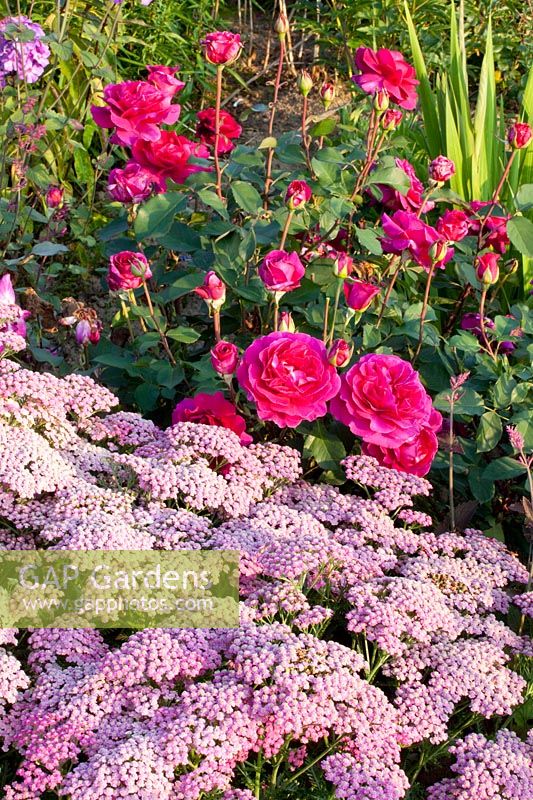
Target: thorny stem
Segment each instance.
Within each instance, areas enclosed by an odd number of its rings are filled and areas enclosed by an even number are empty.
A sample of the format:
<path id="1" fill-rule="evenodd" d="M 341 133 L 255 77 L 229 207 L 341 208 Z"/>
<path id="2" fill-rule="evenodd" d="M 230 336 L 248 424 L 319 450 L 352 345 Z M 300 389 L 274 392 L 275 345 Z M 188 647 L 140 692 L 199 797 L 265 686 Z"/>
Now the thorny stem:
<path id="1" fill-rule="evenodd" d="M 480 224 L 480 228 L 478 236 L 478 250 L 481 249 L 484 229 L 487 219 L 489 218 L 498 202 L 501 190 L 509 174 L 511 166 L 518 151 L 514 149 L 511 154 L 497 186 L 492 196 L 490 205 Z"/>
<path id="2" fill-rule="evenodd" d="M 328 324 L 329 318 L 329 314 L 330 298 L 326 296 L 325 303 L 324 315 L 323 332 L 323 341 L 325 345 L 327 341 Z"/>
<path id="3" fill-rule="evenodd" d="M 272 102 L 268 128 L 268 137 L 272 137 L 277 103 L 283 67 L 285 51 L 285 39 L 282 35 L 280 38 L 280 47 L 278 67 L 275 80 L 273 100 Z M 265 211 L 268 207 L 268 197 L 272 180 L 271 175 L 274 152 L 274 148 L 270 147 L 268 151 L 265 177 L 264 196 L 264 205 Z"/>
<path id="4" fill-rule="evenodd" d="M 218 65 L 216 76 L 216 93 L 215 116 L 215 131 L 214 154 L 214 159 L 216 175 L 216 192 L 219 198 L 223 201 L 222 186 L 222 175 L 219 157 L 220 127 L 220 114 L 222 90 L 222 76 L 224 65 Z"/>
<path id="5" fill-rule="evenodd" d="M 379 118 L 376 114 L 375 110 L 373 109 L 370 121 L 367 142 L 367 151 L 365 161 L 362 169 L 359 175 L 350 199 L 354 201 L 360 190 L 373 162 L 374 154 L 373 148 L 379 124 Z"/>
<path id="6" fill-rule="evenodd" d="M 281 240 L 279 249 L 283 251 L 284 247 L 288 233 L 289 228 L 294 214 L 294 210 L 289 210 L 289 211 L 284 227 Z"/>
<path id="7" fill-rule="evenodd" d="M 400 272 L 402 265 L 400 257 L 401 256 L 395 255 L 391 260 L 389 267 L 389 271 L 394 266 L 396 267 L 388 286 L 382 305 L 376 326 L 379 328 L 382 319 L 396 281 Z"/>
<path id="8" fill-rule="evenodd" d="M 302 108 L 301 127 L 302 145 L 304 149 L 307 167 L 310 173 L 312 173 L 312 168 L 310 156 L 310 151 L 309 138 L 307 134 L 307 123 L 308 101 L 308 96 L 304 94 L 303 99 Z"/>
<path id="9" fill-rule="evenodd" d="M 128 293 L 129 298 L 132 305 L 138 308 L 139 306 L 138 304 L 134 293 L 133 290 L 129 290 Z M 140 324 L 143 331 L 143 332 L 147 332 L 147 328 L 143 318 L 140 315 L 139 320 Z"/>
<path id="10" fill-rule="evenodd" d="M 340 296 L 341 290 L 344 282 L 342 278 L 337 278 L 337 286 L 334 305 L 333 313 L 333 317 L 328 341 L 330 345 L 333 340 L 334 335 Z"/>
<path id="11" fill-rule="evenodd" d="M 420 319 L 420 327 L 418 344 L 413 359 L 413 363 L 418 357 L 422 348 L 424 329 L 424 325 L 428 306 L 431 284 L 434 274 L 436 266 L 436 262 L 432 261 L 430 269 L 428 273 L 426 285 Z"/>
<path id="12" fill-rule="evenodd" d="M 484 287 L 481 294 L 480 305 L 480 325 L 482 340 L 486 350 L 493 360 L 497 362 L 497 357 L 494 352 L 486 334 L 485 317 L 485 305 L 488 287 Z"/>
<path id="13" fill-rule="evenodd" d="M 274 331 L 278 332 L 279 320 L 279 300 L 277 296 L 275 294 L 274 299 Z"/>
<path id="14" fill-rule="evenodd" d="M 161 342 L 170 362 L 174 366 L 176 366 L 176 361 L 170 349 L 166 336 L 160 326 L 155 314 L 148 287 L 146 281 L 143 281 L 143 287 L 149 311 L 152 320 L 160 337 Z"/>

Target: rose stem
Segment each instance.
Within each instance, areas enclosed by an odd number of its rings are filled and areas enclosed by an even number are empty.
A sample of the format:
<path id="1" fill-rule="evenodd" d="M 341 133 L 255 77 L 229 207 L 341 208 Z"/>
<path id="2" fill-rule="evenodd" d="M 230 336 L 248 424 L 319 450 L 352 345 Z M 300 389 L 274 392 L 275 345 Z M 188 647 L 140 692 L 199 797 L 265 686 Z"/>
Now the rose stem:
<path id="1" fill-rule="evenodd" d="M 221 329 L 220 310 L 213 310 L 213 318 L 214 330 L 215 338 L 217 342 L 221 341 Z"/>
<path id="2" fill-rule="evenodd" d="M 413 364 L 419 356 L 422 347 L 425 319 L 427 312 L 431 284 L 434 274 L 436 266 L 436 262 L 433 260 L 428 273 L 424 297 L 420 320 L 420 328 L 418 344 L 413 359 Z"/>
<path id="3" fill-rule="evenodd" d="M 485 286 L 482 290 L 480 302 L 480 326 L 483 343 L 487 351 L 493 359 L 495 361 L 497 361 L 497 357 L 493 351 L 491 345 L 489 341 L 486 333 L 485 318 L 485 306 L 486 298 L 488 290 L 488 286 Z"/>
<path id="4" fill-rule="evenodd" d="M 216 93 L 215 116 L 215 131 L 214 154 L 214 159 L 216 175 L 216 192 L 219 198 L 223 201 L 222 186 L 222 175 L 219 158 L 220 124 L 220 114 L 222 90 L 222 76 L 224 65 L 217 65 L 216 82 Z"/>
<path id="5" fill-rule="evenodd" d="M 337 286 L 334 305 L 333 313 L 333 317 L 330 331 L 329 340 L 330 345 L 333 340 L 339 303 L 340 295 L 343 283 L 344 282 L 342 278 L 337 278 Z"/>
<path id="6" fill-rule="evenodd" d="M 290 209 L 284 226 L 281 240 L 279 249 L 283 251 L 286 240 L 288 232 L 293 217 L 294 211 Z"/>
<path id="7" fill-rule="evenodd" d="M 138 308 L 139 306 L 138 304 L 134 293 L 133 290 L 129 290 L 128 293 L 129 298 L 132 305 Z M 142 316 L 140 316 L 139 319 L 140 324 L 143 331 L 144 332 L 148 331 L 146 325 Z"/>
<path id="8" fill-rule="evenodd" d="M 324 315 L 323 334 L 323 341 L 325 345 L 327 341 L 328 322 L 329 318 L 329 314 L 330 298 L 326 296 L 325 303 Z"/>
<path id="9" fill-rule="evenodd" d="M 402 266 L 400 256 L 394 255 L 389 265 L 389 271 L 394 266 L 396 267 L 391 279 L 384 298 L 376 326 L 379 327 L 396 281 Z"/>
<path id="10" fill-rule="evenodd" d="M 275 80 L 273 100 L 272 102 L 268 128 L 268 137 L 271 138 L 273 133 L 274 122 L 284 60 L 285 48 L 285 40 L 283 36 L 279 36 L 280 48 L 278 67 Z M 264 208 L 268 209 L 268 197 L 272 180 L 271 175 L 274 152 L 274 147 L 269 147 L 268 151 L 266 168 L 264 192 Z"/>
<path id="11" fill-rule="evenodd" d="M 171 351 L 166 337 L 160 326 L 155 314 L 149 291 L 146 281 L 143 282 L 143 287 L 145 295 L 151 318 L 159 335 L 164 349 L 168 356 L 170 363 L 174 366 L 176 366 L 176 361 Z"/>
<path id="12" fill-rule="evenodd" d="M 301 125 L 302 145 L 304 149 L 307 167 L 310 173 L 313 173 L 310 156 L 309 141 L 306 130 L 307 126 L 308 100 L 308 95 L 303 96 L 302 110 Z"/>

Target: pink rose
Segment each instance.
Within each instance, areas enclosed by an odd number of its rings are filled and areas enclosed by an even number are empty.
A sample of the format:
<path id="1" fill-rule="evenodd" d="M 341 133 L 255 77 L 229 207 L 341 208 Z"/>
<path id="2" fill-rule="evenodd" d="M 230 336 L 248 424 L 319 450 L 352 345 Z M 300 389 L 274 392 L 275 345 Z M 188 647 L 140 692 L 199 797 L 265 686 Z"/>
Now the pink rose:
<path id="1" fill-rule="evenodd" d="M 174 74 L 178 71 L 178 67 L 172 67 L 160 65 L 147 66 L 148 74 L 147 81 L 155 86 L 164 94 L 172 98 L 175 94 L 183 89 L 186 84 L 177 78 Z"/>
<path id="2" fill-rule="evenodd" d="M 110 256 L 110 264 L 107 277 L 108 285 L 111 291 L 127 290 L 139 288 L 145 280 L 149 279 L 152 275 L 147 259 L 141 252 L 123 251 Z"/>
<path id="3" fill-rule="evenodd" d="M 150 197 L 154 188 L 155 180 L 154 176 L 147 170 L 135 162 L 130 160 L 124 168 L 115 168 L 109 173 L 108 180 L 108 192 L 113 200 L 126 204 L 137 204 Z"/>
<path id="4" fill-rule="evenodd" d="M 439 183 L 442 183 L 450 179 L 456 172 L 455 165 L 453 161 L 442 155 L 440 155 L 431 162 L 429 166 L 429 175 L 431 179 Z"/>
<path id="5" fill-rule="evenodd" d="M 380 119 L 380 124 L 384 130 L 391 131 L 397 128 L 401 122 L 403 117 L 403 113 L 398 109 L 388 109 L 382 116 Z"/>
<path id="6" fill-rule="evenodd" d="M 305 273 L 305 268 L 296 252 L 289 253 L 282 250 L 274 250 L 266 255 L 259 267 L 259 275 L 267 290 L 274 293 L 284 293 L 297 289 L 300 285 L 300 280 Z"/>
<path id="7" fill-rule="evenodd" d="M 166 180 L 170 179 L 180 184 L 184 183 L 188 176 L 199 171 L 207 171 L 211 168 L 189 163 L 190 158 L 209 158 L 209 151 L 205 146 L 191 141 L 173 131 L 162 131 L 159 140 L 150 142 L 139 139 L 132 146 L 133 159 L 152 174 L 159 190 L 166 191 Z"/>
<path id="8" fill-rule="evenodd" d="M 341 278 L 347 278 L 352 274 L 354 267 L 353 259 L 345 251 L 337 251 L 331 247 L 327 246 L 326 252 L 324 256 L 334 261 L 333 272 L 336 277 Z"/>
<path id="9" fill-rule="evenodd" d="M 374 444 L 364 444 L 362 450 L 364 454 L 374 457 L 382 466 L 422 477 L 428 473 L 438 448 L 438 440 L 432 429 L 424 426 L 415 436 L 402 444 L 392 448 L 380 447 Z"/>
<path id="10" fill-rule="evenodd" d="M 344 286 L 344 293 L 347 305 L 355 311 L 363 312 L 369 307 L 375 297 L 380 291 L 379 287 L 369 283 L 364 282 L 360 280 L 355 280 L 351 281 L 345 281 Z"/>
<path id="11" fill-rule="evenodd" d="M 477 256 L 474 264 L 476 271 L 476 275 L 479 281 L 485 286 L 491 285 L 497 282 L 499 277 L 499 257 L 497 253 L 489 251 Z"/>
<path id="12" fill-rule="evenodd" d="M 0 279 L 0 306 L 7 306 L 11 308 L 15 315 L 15 319 L 0 327 L 0 332 L 4 332 L 9 331 L 17 334 L 22 337 L 26 337 L 26 320 L 31 316 L 30 312 L 22 309 L 18 306 L 14 289 L 12 283 L 10 274 L 6 273 Z"/>
<path id="13" fill-rule="evenodd" d="M 285 202 L 290 210 L 294 210 L 305 205 L 310 200 L 312 195 L 312 191 L 309 185 L 304 180 L 293 180 L 288 186 L 285 197 Z"/>
<path id="14" fill-rule="evenodd" d="M 245 352 L 237 370 L 237 379 L 245 391 L 249 400 L 255 402 L 259 419 L 273 421 L 280 427 L 296 427 L 304 420 L 311 421 L 324 416 L 327 410 L 327 401 L 335 396 L 340 386 L 340 379 L 334 368 L 329 362 L 325 345 L 319 340 L 307 334 L 275 332 L 255 340 Z"/>
<path id="15" fill-rule="evenodd" d="M 503 255 L 509 245 L 509 239 L 507 235 L 506 226 L 507 222 L 510 218 L 510 215 L 503 216 L 493 215 L 487 216 L 482 212 L 493 204 L 488 201 L 472 201 L 470 207 L 474 213 L 471 218 L 470 227 L 470 232 L 474 235 L 478 235 L 482 221 L 483 223 L 483 240 L 486 247 L 490 247 Z"/>
<path id="16" fill-rule="evenodd" d="M 533 137 L 533 131 L 531 127 L 528 123 L 520 123 L 516 122 L 511 126 L 508 132 L 508 141 L 511 146 L 516 149 L 526 148 Z"/>
<path id="17" fill-rule="evenodd" d="M 46 203 L 49 208 L 55 208 L 61 205 L 63 202 L 64 193 L 62 188 L 55 186 L 50 186 L 46 193 Z"/>
<path id="18" fill-rule="evenodd" d="M 407 193 L 403 195 L 391 186 L 381 184 L 377 184 L 381 194 L 381 203 L 388 209 L 394 211 L 402 209 L 406 211 L 421 211 L 426 213 L 434 208 L 434 202 L 429 200 L 424 200 L 424 186 L 418 178 L 412 165 L 406 159 L 395 158 L 395 164 L 400 169 L 410 178 L 410 185 Z"/>
<path id="19" fill-rule="evenodd" d="M 182 422 L 193 422 L 200 424 L 219 426 L 232 430 L 239 436 L 241 444 L 246 445 L 253 441 L 252 437 L 246 433 L 246 423 L 243 417 L 238 414 L 234 405 L 224 397 L 221 391 L 213 394 L 199 393 L 193 397 L 184 399 L 175 408 L 172 414 L 172 425 Z"/>
<path id="20" fill-rule="evenodd" d="M 353 354 L 354 346 L 342 339 L 332 341 L 332 343 L 328 351 L 328 359 L 330 364 L 337 368 L 342 368 L 348 364 Z"/>
<path id="21" fill-rule="evenodd" d="M 382 225 L 385 235 L 381 242 L 383 251 L 400 255 L 405 251 L 409 253 L 412 260 L 427 270 L 432 266 L 435 251 L 434 246 L 443 242 L 436 230 L 419 219 L 416 214 L 402 211 L 396 211 L 391 218 L 385 213 L 382 217 Z M 446 264 L 452 257 L 454 253 L 453 249 L 443 246 L 441 254 L 436 262 L 437 267 L 444 268 Z"/>
<path id="22" fill-rule="evenodd" d="M 454 242 L 460 241 L 468 235 L 469 229 L 469 219 L 465 212 L 458 210 L 447 210 L 437 222 L 436 229 L 439 234 L 445 241 Z"/>
<path id="23" fill-rule="evenodd" d="M 211 362 L 214 370 L 221 375 L 232 375 L 235 371 L 238 360 L 238 349 L 234 343 L 224 341 L 220 341 L 210 350 Z"/>
<path id="24" fill-rule="evenodd" d="M 351 79 L 365 92 L 372 95 L 383 89 L 388 93 L 390 100 L 408 111 L 415 108 L 417 101 L 417 86 L 419 82 L 416 78 L 414 68 L 405 61 L 401 53 L 385 49 L 373 50 L 367 47 L 361 47 L 356 51 L 355 60 L 355 65 L 360 72 Z"/>
<path id="25" fill-rule="evenodd" d="M 209 271 L 205 277 L 203 285 L 194 289 L 194 292 L 204 300 L 210 309 L 216 311 L 220 309 L 225 302 L 226 294 L 226 287 L 223 281 L 218 277 L 214 271 Z"/>
<path id="26" fill-rule="evenodd" d="M 156 142 L 161 136 L 160 124 L 174 124 L 180 116 L 180 105 L 171 105 L 172 97 L 146 81 L 126 81 L 121 83 L 107 85 L 104 89 L 104 98 L 106 106 L 92 106 L 91 113 L 96 124 L 103 128 L 115 128 L 115 132 L 110 138 L 110 142 L 131 147 L 136 140 Z"/>
<path id="27" fill-rule="evenodd" d="M 240 39 L 240 35 L 225 31 L 221 32 L 214 32 L 206 36 L 201 43 L 204 47 L 205 58 L 211 63 L 217 65 L 227 65 L 233 63 L 238 57 L 243 46 Z"/>
<path id="28" fill-rule="evenodd" d="M 330 411 L 334 417 L 349 427 L 351 431 L 366 442 L 384 447 L 395 447 L 414 437 L 428 421 L 432 410 L 431 399 L 424 388 L 417 373 L 408 362 L 394 355 L 369 354 L 364 356 L 341 377 L 341 390 L 330 404 Z"/>
<path id="29" fill-rule="evenodd" d="M 227 112 L 221 109 L 219 119 L 219 131 L 218 154 L 223 155 L 232 151 L 235 145 L 232 140 L 238 138 L 242 132 L 242 126 Z M 197 117 L 196 136 L 207 146 L 214 147 L 215 141 L 215 108 L 208 108 L 197 113 Z"/>

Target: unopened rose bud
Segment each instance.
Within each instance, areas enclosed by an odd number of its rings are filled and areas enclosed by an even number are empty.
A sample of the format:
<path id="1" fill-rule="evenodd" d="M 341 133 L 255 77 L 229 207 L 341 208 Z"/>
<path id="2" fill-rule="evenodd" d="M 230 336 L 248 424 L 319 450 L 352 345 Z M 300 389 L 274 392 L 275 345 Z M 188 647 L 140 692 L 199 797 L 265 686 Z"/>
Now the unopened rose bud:
<path id="1" fill-rule="evenodd" d="M 350 276 L 354 267 L 352 258 L 346 253 L 342 251 L 338 251 L 335 256 L 334 261 L 333 272 L 335 276 L 340 279 L 344 279 Z"/>
<path id="2" fill-rule="evenodd" d="M 289 185 L 285 197 L 285 202 L 290 210 L 293 211 L 297 208 L 302 207 L 309 201 L 312 195 L 312 190 L 306 182 L 301 180 L 294 180 Z"/>
<path id="3" fill-rule="evenodd" d="M 519 265 L 518 259 L 514 258 L 507 261 L 506 261 L 504 266 L 505 270 L 508 274 L 513 274 L 517 272 Z"/>
<path id="4" fill-rule="evenodd" d="M 347 305 L 355 311 L 362 312 L 369 308 L 373 300 L 379 293 L 380 289 L 378 286 L 359 280 L 344 282 L 344 293 Z"/>
<path id="5" fill-rule="evenodd" d="M 476 275 L 479 281 L 486 287 L 496 283 L 499 277 L 499 256 L 493 252 L 486 252 L 476 258 L 475 265 L 476 271 Z"/>
<path id="6" fill-rule="evenodd" d="M 62 188 L 54 186 L 52 186 L 47 190 L 46 197 L 46 203 L 49 208 L 55 208 L 60 206 L 63 202 L 64 193 Z"/>
<path id="7" fill-rule="evenodd" d="M 450 179 L 455 173 L 455 165 L 453 161 L 442 155 L 440 155 L 431 162 L 429 166 L 429 175 L 432 180 L 438 183 L 442 183 Z"/>
<path id="8" fill-rule="evenodd" d="M 285 13 L 281 12 L 277 18 L 274 25 L 274 30 L 280 38 L 284 38 L 289 31 L 290 27 L 289 25 L 289 21 Z"/>
<path id="9" fill-rule="evenodd" d="M 218 311 L 224 304 L 226 296 L 226 287 L 223 281 L 218 277 L 214 271 L 209 271 L 205 277 L 203 285 L 194 289 L 194 292 L 204 300 L 208 306 L 210 311 Z"/>
<path id="10" fill-rule="evenodd" d="M 335 97 L 335 88 L 334 84 L 328 82 L 324 82 L 321 86 L 319 91 L 322 102 L 326 111 L 328 110 Z"/>
<path id="11" fill-rule="evenodd" d="M 302 70 L 298 78 L 297 82 L 298 90 L 302 96 L 306 97 L 309 93 L 313 87 L 313 82 L 312 78 L 310 74 L 307 70 Z"/>
<path id="12" fill-rule="evenodd" d="M 522 149 L 527 147 L 533 136 L 533 131 L 531 127 L 528 123 L 515 123 L 510 128 L 508 132 L 508 140 L 510 145 L 515 149 Z"/>
<path id="13" fill-rule="evenodd" d="M 278 330 L 281 332 L 288 332 L 293 333 L 296 331 L 296 327 L 294 321 L 290 312 L 283 311 L 280 315 Z"/>
<path id="14" fill-rule="evenodd" d="M 381 113 L 385 112 L 389 106 L 389 97 L 388 92 L 384 89 L 380 89 L 375 93 L 374 100 L 374 106 L 375 110 Z"/>
<path id="15" fill-rule="evenodd" d="M 354 347 L 344 340 L 340 339 L 334 341 L 328 351 L 328 360 L 330 364 L 337 368 L 341 368 L 347 365 L 350 361 Z"/>
<path id="16" fill-rule="evenodd" d="M 429 250 L 429 254 L 433 261 L 437 263 L 443 261 L 447 254 L 448 250 L 448 243 L 443 240 L 438 240 L 431 246 Z"/>
<path id="17" fill-rule="evenodd" d="M 210 350 L 211 363 L 214 370 L 219 374 L 225 376 L 234 374 L 238 360 L 238 349 L 234 343 L 224 341 L 220 341 Z"/>
<path id="18" fill-rule="evenodd" d="M 401 122 L 403 117 L 403 113 L 397 109 L 389 109 L 381 116 L 380 122 L 382 127 L 385 131 L 391 131 L 397 128 Z"/>
<path id="19" fill-rule="evenodd" d="M 77 344 L 81 346 L 85 346 L 89 342 L 91 333 L 91 328 L 90 323 L 86 320 L 80 320 L 77 325 L 75 331 L 75 336 Z"/>

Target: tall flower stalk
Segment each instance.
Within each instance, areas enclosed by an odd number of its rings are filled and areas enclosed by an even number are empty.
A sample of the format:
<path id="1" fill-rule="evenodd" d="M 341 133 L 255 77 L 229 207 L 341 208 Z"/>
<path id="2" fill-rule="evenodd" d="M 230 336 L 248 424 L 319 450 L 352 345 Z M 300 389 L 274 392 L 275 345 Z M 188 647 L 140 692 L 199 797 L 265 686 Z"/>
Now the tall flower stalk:
<path id="1" fill-rule="evenodd" d="M 274 90 L 269 119 L 267 138 L 272 138 L 276 111 L 285 55 L 286 43 L 286 36 L 289 29 L 289 23 L 285 14 L 281 13 L 276 21 L 274 28 L 278 35 L 279 41 L 279 59 L 274 86 Z M 268 200 L 272 179 L 271 175 L 274 152 L 274 147 L 270 146 L 267 153 L 267 158 L 265 174 L 264 197 L 264 208 L 268 209 Z"/>
<path id="2" fill-rule="evenodd" d="M 215 130 L 214 153 L 214 160 L 216 176 L 216 192 L 220 200 L 224 200 L 222 189 L 222 172 L 220 164 L 219 152 L 220 134 L 220 117 L 222 90 L 222 78 L 224 65 L 218 65 L 216 73 L 216 90 L 215 113 Z"/>
<path id="3" fill-rule="evenodd" d="M 461 399 L 463 392 L 459 391 L 460 387 L 466 382 L 470 374 L 468 371 L 457 376 L 453 376 L 450 380 L 451 393 L 447 397 L 450 407 L 448 441 L 449 465 L 448 473 L 449 481 L 450 528 L 453 533 L 456 528 L 454 490 L 454 420 L 455 404 Z"/>

